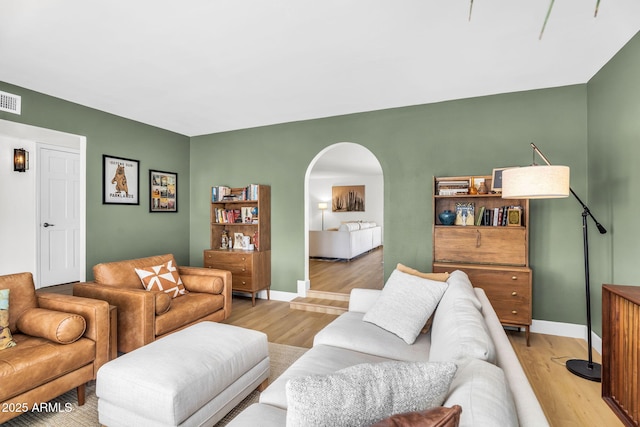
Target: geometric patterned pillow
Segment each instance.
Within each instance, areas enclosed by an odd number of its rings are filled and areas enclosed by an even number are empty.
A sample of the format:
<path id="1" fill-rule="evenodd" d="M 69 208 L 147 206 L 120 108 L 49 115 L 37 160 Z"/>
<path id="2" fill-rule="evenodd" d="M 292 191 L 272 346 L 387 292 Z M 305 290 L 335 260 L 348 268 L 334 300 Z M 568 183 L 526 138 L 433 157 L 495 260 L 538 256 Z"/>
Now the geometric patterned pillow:
<path id="1" fill-rule="evenodd" d="M 189 293 L 184 286 L 182 281 L 175 266 L 173 266 L 173 261 L 171 260 L 166 263 L 161 265 L 139 269 L 137 267 L 135 270 L 137 274 L 140 278 L 145 289 L 150 291 L 153 290 L 162 291 L 168 294 L 173 298 Z"/>
<path id="2" fill-rule="evenodd" d="M 0 292 L 0 350 L 15 346 L 16 344 L 11 334 L 9 327 L 9 289 L 2 289 Z"/>

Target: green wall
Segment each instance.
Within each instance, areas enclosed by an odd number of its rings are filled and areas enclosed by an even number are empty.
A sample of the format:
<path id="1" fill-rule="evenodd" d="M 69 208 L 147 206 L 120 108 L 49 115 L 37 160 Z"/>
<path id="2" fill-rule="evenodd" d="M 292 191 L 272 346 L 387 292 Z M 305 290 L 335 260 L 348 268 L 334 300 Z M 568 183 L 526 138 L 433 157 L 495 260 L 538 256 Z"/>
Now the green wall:
<path id="1" fill-rule="evenodd" d="M 532 156 L 529 143 L 534 141 L 554 163 L 570 165 L 572 173 L 572 185 L 578 193 L 586 194 L 587 91 L 586 84 L 567 87 L 491 96 L 277 125 L 195 137 L 191 139 L 192 193 L 190 252 L 192 264 L 202 265 L 202 250 L 208 247 L 208 212 L 209 190 L 212 185 L 242 186 L 251 183 L 269 184 L 272 188 L 272 289 L 295 292 L 297 280 L 304 279 L 304 176 L 310 162 L 323 148 L 338 142 L 353 142 L 365 146 L 377 156 L 384 172 L 385 210 L 384 236 L 385 276 L 389 275 L 398 261 L 429 271 L 432 259 L 431 226 L 431 180 L 433 175 L 488 174 L 496 167 L 530 164 Z M 532 201 L 530 258 L 534 274 L 534 318 L 573 323 L 583 323 L 583 304 L 571 302 L 583 300 L 581 218 L 573 200 L 563 199 L 548 201 Z"/>
<path id="2" fill-rule="evenodd" d="M 635 189 L 640 181 L 640 170 L 637 163 L 640 158 L 640 145 L 638 141 L 640 134 L 640 86 L 637 81 L 640 74 L 640 35 L 636 35 L 588 84 L 589 177 L 588 181 L 592 212 L 608 231 L 604 237 L 593 231 L 590 235 L 592 273 L 591 280 L 595 304 L 594 323 L 601 324 L 601 296 L 600 287 L 602 283 L 638 285 L 636 266 L 640 237 L 635 218 L 640 209 L 640 193 Z"/>
<path id="3" fill-rule="evenodd" d="M 633 190 L 639 174 L 634 163 L 640 153 L 635 137 L 640 133 L 640 88 L 636 83 L 640 70 L 640 39 L 638 35 L 587 84 L 475 98 L 269 126 L 190 138 L 0 82 L 0 89 L 23 96 L 21 116 L 0 112 L 1 119 L 87 136 L 87 277 L 94 263 L 173 251 L 180 264 L 202 265 L 202 250 L 209 246 L 209 194 L 211 185 L 271 184 L 272 188 L 272 289 L 295 293 L 297 280 L 304 279 L 304 176 L 310 162 L 323 148 L 338 142 L 353 142 L 365 146 L 378 157 L 384 172 L 385 225 L 385 276 L 389 275 L 398 261 L 428 271 L 431 263 L 431 179 L 433 175 L 489 174 L 494 167 L 529 165 L 532 158 L 529 142 L 535 142 L 553 163 L 571 166 L 571 185 L 609 232 L 601 236 L 590 222 L 591 276 L 595 333 L 601 334 L 600 284 L 613 282 L 632 284 L 638 234 L 632 226 L 640 198 Z M 529 214 L 531 228 L 530 259 L 534 274 L 534 319 L 581 324 L 585 323 L 581 207 L 571 198 L 532 201 Z M 179 210 L 178 214 L 149 214 L 146 198 L 137 206 L 101 205 L 101 160 L 104 153 L 141 160 L 141 192 L 148 188 L 148 168 L 178 172 Z M 623 228 L 621 235 L 616 234 L 616 224 Z"/>
<path id="4" fill-rule="evenodd" d="M 22 115 L 0 112 L 0 119 L 86 136 L 87 174 L 86 214 L 87 220 L 87 279 L 93 278 L 91 268 L 95 263 L 172 252 L 179 263 L 186 264 L 189 259 L 189 215 L 190 205 L 189 188 L 190 174 L 188 137 L 146 125 L 18 87 L 0 82 L 0 90 L 22 96 Z M 105 154 L 140 160 L 140 206 L 102 205 L 102 158 Z M 178 213 L 148 213 L 149 168 L 178 173 Z"/>

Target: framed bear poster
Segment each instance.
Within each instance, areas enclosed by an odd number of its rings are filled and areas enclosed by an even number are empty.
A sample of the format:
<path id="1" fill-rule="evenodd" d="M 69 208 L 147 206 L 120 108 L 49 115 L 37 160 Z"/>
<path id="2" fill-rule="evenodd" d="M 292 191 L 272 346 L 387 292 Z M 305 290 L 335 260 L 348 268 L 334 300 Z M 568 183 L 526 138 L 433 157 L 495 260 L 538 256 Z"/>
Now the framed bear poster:
<path id="1" fill-rule="evenodd" d="M 139 161 L 130 159 L 107 155 L 103 155 L 103 204 L 118 204 L 139 205 Z"/>

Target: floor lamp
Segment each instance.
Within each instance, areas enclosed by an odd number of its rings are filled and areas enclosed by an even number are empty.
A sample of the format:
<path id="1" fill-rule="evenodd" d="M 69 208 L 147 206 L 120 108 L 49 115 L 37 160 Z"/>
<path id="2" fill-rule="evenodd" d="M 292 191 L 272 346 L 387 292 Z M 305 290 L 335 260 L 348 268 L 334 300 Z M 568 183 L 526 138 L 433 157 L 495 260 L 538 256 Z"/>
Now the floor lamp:
<path id="1" fill-rule="evenodd" d="M 591 217 L 601 234 L 605 234 L 606 230 L 595 218 L 589 209 L 569 186 L 569 166 L 552 166 L 548 160 L 532 142 L 534 162 L 533 166 L 525 167 L 504 169 L 502 176 L 502 198 L 517 198 L 538 199 L 568 197 L 569 193 L 573 195 L 582 207 L 582 217 L 585 281 L 587 324 L 588 360 L 571 359 L 566 362 L 567 369 L 574 374 L 588 380 L 601 382 L 601 365 L 593 362 L 592 356 L 591 305 L 590 297 L 589 266 L 587 217 Z M 547 166 L 535 166 L 535 157 L 536 153 L 543 159 Z"/>
<path id="2" fill-rule="evenodd" d="M 324 211 L 328 208 L 328 204 L 325 202 L 322 202 L 318 203 L 318 209 L 320 209 L 322 214 L 322 226 L 321 230 L 324 230 Z"/>

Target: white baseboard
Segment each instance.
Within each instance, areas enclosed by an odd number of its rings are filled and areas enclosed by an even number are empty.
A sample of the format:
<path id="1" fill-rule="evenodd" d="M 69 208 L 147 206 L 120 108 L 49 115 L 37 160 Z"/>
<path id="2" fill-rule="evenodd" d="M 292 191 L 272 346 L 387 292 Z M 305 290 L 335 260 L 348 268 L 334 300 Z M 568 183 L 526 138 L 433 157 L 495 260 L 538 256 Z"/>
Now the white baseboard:
<path id="1" fill-rule="evenodd" d="M 587 342 L 587 329 L 586 325 L 580 325 L 567 323 L 546 321 L 542 320 L 533 320 L 530 330 L 531 332 L 551 335 L 575 338 L 583 339 Z M 592 346 L 600 355 L 602 352 L 602 339 L 592 331 Z"/>

